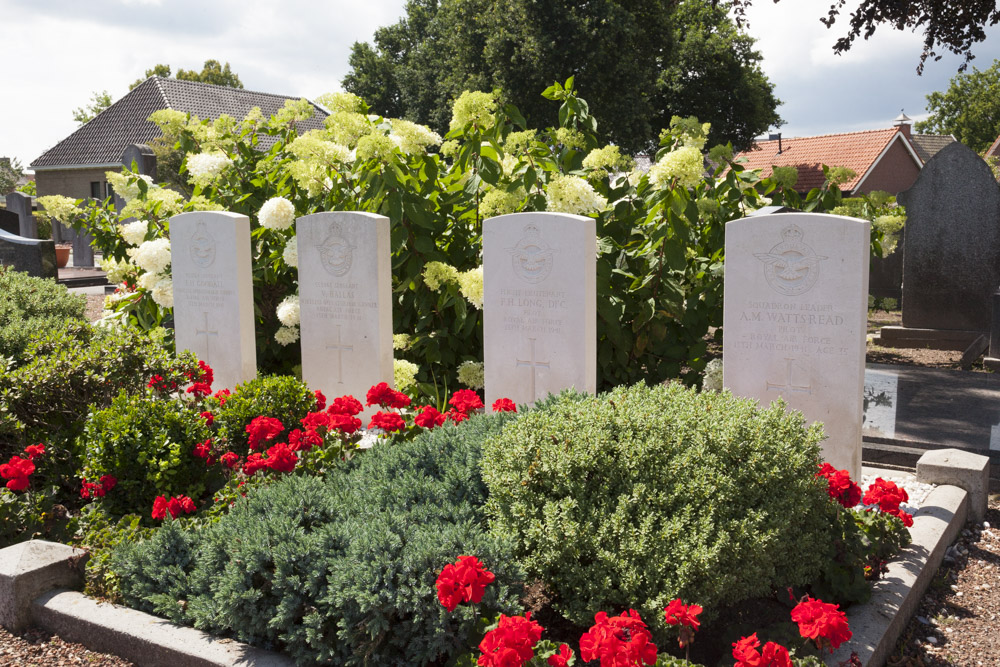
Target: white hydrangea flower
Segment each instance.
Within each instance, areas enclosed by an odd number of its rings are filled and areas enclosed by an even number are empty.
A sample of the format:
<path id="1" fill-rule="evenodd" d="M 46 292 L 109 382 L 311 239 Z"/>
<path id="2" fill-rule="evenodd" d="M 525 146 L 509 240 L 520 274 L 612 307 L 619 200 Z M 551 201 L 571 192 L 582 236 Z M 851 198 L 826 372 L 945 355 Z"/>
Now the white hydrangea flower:
<path id="1" fill-rule="evenodd" d="M 226 169 L 234 163 L 225 153 L 219 151 L 187 155 L 187 168 L 190 182 L 203 186 L 212 182 Z"/>
<path id="2" fill-rule="evenodd" d="M 441 262 L 433 261 L 426 264 L 422 273 L 424 281 L 428 288 L 433 290 L 437 290 L 444 284 L 458 281 L 459 274 L 456 268 Z"/>
<path id="3" fill-rule="evenodd" d="M 122 282 L 125 276 L 135 271 L 135 267 L 124 260 L 120 262 L 111 257 L 101 260 L 101 268 L 106 272 L 109 283 L 118 283 Z"/>
<path id="4" fill-rule="evenodd" d="M 673 179 L 677 179 L 677 184 L 682 187 L 689 188 L 695 187 L 703 180 L 704 168 L 703 156 L 699 149 L 693 146 L 683 146 L 667 154 L 651 167 L 648 173 L 650 183 L 657 188 L 669 187 Z"/>
<path id="5" fill-rule="evenodd" d="M 171 259 L 170 243 L 169 239 L 161 238 L 144 242 L 136 248 L 130 248 L 126 251 L 136 265 L 145 271 L 151 273 L 162 273 L 170 263 Z"/>
<path id="6" fill-rule="evenodd" d="M 483 267 L 480 267 L 458 274 L 458 280 L 461 292 L 466 299 L 476 308 L 481 310 L 483 306 Z"/>
<path id="7" fill-rule="evenodd" d="M 460 364 L 457 373 L 459 382 L 474 390 L 478 390 L 484 388 L 485 384 L 484 375 L 484 365 L 482 362 L 470 361 L 465 361 Z"/>
<path id="8" fill-rule="evenodd" d="M 144 220 L 139 220 L 119 226 L 119 233 L 128 244 L 132 246 L 137 246 L 143 243 L 148 230 L 148 221 Z"/>
<path id="9" fill-rule="evenodd" d="M 362 98 L 352 93 L 344 92 L 338 92 L 336 93 L 326 93 L 316 98 L 316 102 L 327 108 L 331 113 L 344 112 L 362 113 L 365 108 L 365 104 Z"/>
<path id="10" fill-rule="evenodd" d="M 411 342 L 411 336 L 408 334 L 393 334 L 393 349 L 398 350 L 404 350 L 408 348 Z"/>
<path id="11" fill-rule="evenodd" d="M 172 278 L 168 275 L 160 275 L 159 278 L 152 288 L 151 293 L 152 298 L 155 303 L 164 308 L 173 308 L 174 300 Z"/>
<path id="12" fill-rule="evenodd" d="M 299 339 L 300 332 L 298 326 L 291 327 L 287 326 L 281 326 L 275 334 L 275 339 L 281 346 L 286 346 L 295 342 Z"/>
<path id="13" fill-rule="evenodd" d="M 153 273 L 144 273 L 139 276 L 136 282 L 137 287 L 148 291 L 152 290 L 161 278 L 161 274 Z"/>
<path id="14" fill-rule="evenodd" d="M 151 176 L 140 174 L 125 174 L 118 172 L 110 172 L 105 172 L 106 179 L 111 185 L 115 193 L 127 203 L 135 199 L 139 194 L 139 186 L 137 178 L 145 181 L 149 189 L 157 188 Z"/>
<path id="15" fill-rule="evenodd" d="M 546 194 L 548 211 L 552 211 L 582 215 L 599 212 L 608 206 L 607 200 L 596 192 L 592 186 L 584 179 L 576 176 L 562 175 L 557 175 L 549 183 Z"/>
<path id="16" fill-rule="evenodd" d="M 282 253 L 283 260 L 288 266 L 296 268 L 298 267 L 297 237 L 293 236 L 288 240 Z"/>
<path id="17" fill-rule="evenodd" d="M 278 318 L 285 327 L 294 327 L 299 325 L 300 321 L 300 307 L 298 295 L 289 295 L 279 304 L 276 310 Z"/>
<path id="18" fill-rule="evenodd" d="M 82 212 L 76 205 L 76 200 L 62 195 L 49 195 L 37 197 L 37 202 L 45 211 L 49 216 L 65 224 L 69 224 L 73 218 Z"/>
<path id="19" fill-rule="evenodd" d="M 483 132 L 493 126 L 495 120 L 493 116 L 497 104 L 494 96 L 490 93 L 475 91 L 464 91 L 456 101 L 453 107 L 453 115 L 450 125 L 450 130 L 462 129 L 470 123 L 475 123 Z"/>
<path id="20" fill-rule="evenodd" d="M 428 146 L 438 146 L 442 140 L 441 136 L 427 127 L 405 120 L 395 119 L 391 121 L 393 133 L 389 136 L 398 141 L 399 148 L 407 155 L 424 154 Z"/>
<path id="21" fill-rule="evenodd" d="M 419 370 L 419 366 L 412 362 L 401 359 L 394 359 L 393 363 L 394 367 L 394 382 L 397 390 L 402 391 L 416 384 L 416 374 Z"/>
<path id="22" fill-rule="evenodd" d="M 295 213 L 294 205 L 288 200 L 283 197 L 274 197 L 265 202 L 258 214 L 258 220 L 263 227 L 276 230 L 284 230 L 289 228 L 293 224 Z"/>

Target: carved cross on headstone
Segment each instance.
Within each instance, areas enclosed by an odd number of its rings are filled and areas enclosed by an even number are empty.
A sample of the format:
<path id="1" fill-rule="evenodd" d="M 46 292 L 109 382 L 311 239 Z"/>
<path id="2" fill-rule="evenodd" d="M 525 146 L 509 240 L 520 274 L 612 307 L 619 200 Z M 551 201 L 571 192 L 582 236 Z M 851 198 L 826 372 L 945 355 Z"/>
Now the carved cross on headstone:
<path id="1" fill-rule="evenodd" d="M 536 361 L 535 344 L 536 338 L 527 338 L 530 342 L 530 360 L 526 360 L 516 359 L 516 367 L 530 367 L 530 390 L 532 403 L 537 400 L 536 385 L 536 368 L 542 368 L 549 369 L 551 363 Z"/>
<path id="2" fill-rule="evenodd" d="M 811 394 L 811 384 L 803 385 L 797 385 L 793 384 L 792 369 L 795 358 L 785 358 L 786 364 L 786 371 L 787 378 L 784 384 L 779 384 L 766 381 L 766 391 L 775 390 L 786 390 L 791 392 Z"/>
<path id="3" fill-rule="evenodd" d="M 210 314 L 206 311 L 204 312 L 205 328 L 203 329 L 196 329 L 195 334 L 197 336 L 205 336 L 206 351 L 204 361 L 207 363 L 211 363 L 210 352 L 210 344 L 209 337 L 218 337 L 218 330 L 210 330 L 208 319 Z"/>
<path id="4" fill-rule="evenodd" d="M 353 351 L 353 345 L 343 345 L 341 341 L 341 325 L 336 325 L 337 335 L 336 342 L 333 344 L 328 344 L 325 349 L 333 349 L 337 350 L 337 356 L 338 362 L 337 366 L 338 372 L 337 382 L 343 385 L 343 366 L 342 355 L 343 351 Z"/>

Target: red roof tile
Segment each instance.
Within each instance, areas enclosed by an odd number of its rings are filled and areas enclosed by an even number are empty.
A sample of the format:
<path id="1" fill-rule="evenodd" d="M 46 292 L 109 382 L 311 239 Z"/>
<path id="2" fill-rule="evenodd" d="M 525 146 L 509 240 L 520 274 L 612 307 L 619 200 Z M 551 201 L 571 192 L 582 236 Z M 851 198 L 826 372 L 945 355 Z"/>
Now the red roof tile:
<path id="1" fill-rule="evenodd" d="M 739 153 L 737 158 L 746 158 L 744 165 L 746 169 L 761 169 L 761 177 L 770 177 L 772 166 L 795 166 L 800 174 L 795 190 L 804 191 L 821 186 L 824 181 L 822 165 L 850 167 L 858 176 L 840 187 L 847 193 L 855 188 L 892 139 L 899 131 L 898 126 L 885 129 L 797 138 L 784 138 L 780 140 L 782 151 L 778 152 L 779 140 L 759 141 L 749 150 Z"/>

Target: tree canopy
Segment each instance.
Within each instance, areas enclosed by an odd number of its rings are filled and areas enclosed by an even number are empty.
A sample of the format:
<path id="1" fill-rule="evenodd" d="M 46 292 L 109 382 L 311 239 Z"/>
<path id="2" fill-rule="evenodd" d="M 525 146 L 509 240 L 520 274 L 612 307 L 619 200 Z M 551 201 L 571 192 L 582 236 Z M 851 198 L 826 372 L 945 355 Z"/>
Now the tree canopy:
<path id="1" fill-rule="evenodd" d="M 210 84 L 242 89 L 243 85 L 238 75 L 232 71 L 228 62 L 223 65 L 217 60 L 211 59 L 205 61 L 201 71 L 178 69 L 175 78 L 179 80 L 195 81 Z M 138 79 L 130 85 L 130 90 L 136 87 L 151 76 L 158 76 L 167 78 L 171 77 L 171 66 L 164 64 L 156 64 L 152 68 L 147 69 L 143 78 Z"/>
<path id="2" fill-rule="evenodd" d="M 114 102 L 108 90 L 93 92 L 90 103 L 73 111 L 73 119 L 81 126 L 88 122 Z"/>
<path id="3" fill-rule="evenodd" d="M 530 0 L 409 0 L 403 20 L 375 31 L 374 44 L 354 43 L 349 63 L 352 69 L 343 80 L 343 88 L 368 100 L 375 112 L 425 123 L 442 133 L 448 129 L 452 102 L 465 90 L 500 90 L 505 101 L 515 104 L 531 125 L 553 124 L 551 105 L 539 94 L 554 81 L 573 76 L 582 96 L 586 97 L 602 135 L 631 151 L 649 149 L 673 116 L 695 115 L 713 124 L 710 140 L 744 147 L 770 126 L 780 124 L 772 85 L 760 69 L 761 54 L 753 49 L 754 40 L 737 29 L 724 9 L 694 0 L 596 0 L 586 3 L 562 0 L 541 3 Z"/>
<path id="4" fill-rule="evenodd" d="M 965 56 L 966 60 L 959 70 L 964 71 L 969 61 L 974 58 L 972 47 L 986 38 L 985 27 L 1000 23 L 1000 11 L 995 0 L 863 0 L 850 15 L 847 33 L 836 41 L 833 50 L 838 54 L 849 50 L 858 36 L 868 40 L 880 26 L 887 25 L 896 29 L 915 31 L 922 28 L 924 39 L 924 46 L 917 69 L 921 73 L 927 59 L 939 60 L 941 56 L 937 51 L 941 49 Z M 819 19 L 829 27 L 833 27 L 847 0 L 834 0 L 825 17 Z M 753 4 L 754 0 L 731 0 L 737 23 L 741 25 L 745 22 L 745 9 Z"/>
<path id="5" fill-rule="evenodd" d="M 990 146 L 1000 133 L 1000 60 L 995 60 L 987 70 L 972 69 L 971 73 L 960 73 L 951 79 L 949 87 L 945 92 L 933 92 L 927 95 L 927 110 L 931 113 L 928 118 L 915 124 L 916 131 L 928 133 L 951 134 L 974 151 L 982 153 Z"/>

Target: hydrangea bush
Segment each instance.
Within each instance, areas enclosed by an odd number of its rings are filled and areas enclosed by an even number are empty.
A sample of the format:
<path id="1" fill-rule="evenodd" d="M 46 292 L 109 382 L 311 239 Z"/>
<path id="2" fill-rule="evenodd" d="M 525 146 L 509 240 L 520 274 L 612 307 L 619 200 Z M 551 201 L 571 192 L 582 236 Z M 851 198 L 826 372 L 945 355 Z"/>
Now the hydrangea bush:
<path id="1" fill-rule="evenodd" d="M 493 93 L 465 92 L 455 103 L 450 130 L 444 138 L 412 122 L 373 115 L 361 98 L 343 92 L 318 98 L 331 112 L 322 129 L 299 133 L 295 124 L 313 115 L 314 107 L 305 100 L 291 103 L 268 120 L 256 109 L 241 121 L 224 116 L 212 123 L 167 109 L 151 117 L 186 155 L 182 168 L 193 189 L 190 199 L 130 173 L 110 174 L 108 179 L 127 203 L 120 215 L 93 203 L 83 212 L 57 197 L 42 202 L 57 219 L 89 230 L 106 257 L 106 270 L 123 285 L 110 304 L 109 315 L 149 328 L 162 323 L 173 303 L 169 267 L 169 217 L 186 210 L 229 210 L 251 217 L 258 361 L 264 372 L 287 372 L 299 363 L 297 312 L 292 306 L 296 288 L 297 252 L 293 220 L 318 211 L 355 210 L 385 214 L 391 221 L 394 331 L 409 336 L 396 355 L 418 366 L 403 369 L 416 388 L 429 395 L 454 385 L 463 362 L 482 362 L 482 306 L 481 230 L 483 218 L 520 211 L 557 211 L 596 217 L 598 233 L 598 338 L 599 382 L 602 388 L 643 379 L 653 383 L 679 376 L 693 383 L 706 362 L 704 338 L 711 326 L 720 326 L 724 224 L 770 202 L 821 211 L 839 202 L 839 191 L 831 187 L 813 190 L 804 200 L 779 178 L 764 179 L 734 163 L 729 146 L 704 151 L 708 125 L 677 117 L 663 134 L 651 169 L 643 175 L 617 146 L 598 144 L 596 122 L 570 80 L 542 93 L 558 104 L 558 125 L 544 129 L 529 129 L 516 107 L 500 105 Z"/>

